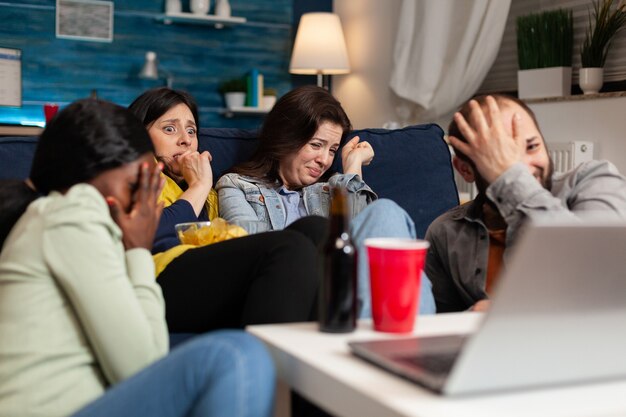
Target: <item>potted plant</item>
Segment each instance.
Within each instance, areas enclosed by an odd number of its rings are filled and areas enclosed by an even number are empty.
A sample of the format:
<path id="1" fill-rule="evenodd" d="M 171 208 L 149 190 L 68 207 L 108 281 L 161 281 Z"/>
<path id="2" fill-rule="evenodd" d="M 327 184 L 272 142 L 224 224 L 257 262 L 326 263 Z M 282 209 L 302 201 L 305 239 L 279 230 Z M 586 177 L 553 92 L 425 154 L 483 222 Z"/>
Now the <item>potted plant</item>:
<path id="1" fill-rule="evenodd" d="M 571 88 L 571 71 L 572 61 L 573 27 L 572 11 L 568 9 L 559 9 L 517 17 L 517 38 L 519 71 L 518 72 L 518 92 L 520 98 L 532 98 L 569 95 Z"/>
<path id="2" fill-rule="evenodd" d="M 622 4 L 614 8 L 613 7 L 614 0 L 598 0 L 593 2 L 593 10 L 589 15 L 589 24 L 586 32 L 586 36 L 581 48 L 580 54 L 582 67 L 579 74 L 579 83 L 581 88 L 585 94 L 598 93 L 603 83 L 603 69 L 611 42 L 616 33 L 626 24 L 626 4 Z"/>
<path id="3" fill-rule="evenodd" d="M 226 80 L 221 83 L 219 87 L 219 92 L 224 95 L 225 103 L 226 107 L 230 109 L 239 107 L 243 107 L 245 105 L 246 91 L 247 87 L 246 82 L 243 78 L 234 78 Z"/>
<path id="4" fill-rule="evenodd" d="M 273 88 L 264 88 L 263 93 L 263 108 L 267 110 L 271 110 L 271 109 L 274 105 L 276 103 L 277 97 L 277 90 Z"/>

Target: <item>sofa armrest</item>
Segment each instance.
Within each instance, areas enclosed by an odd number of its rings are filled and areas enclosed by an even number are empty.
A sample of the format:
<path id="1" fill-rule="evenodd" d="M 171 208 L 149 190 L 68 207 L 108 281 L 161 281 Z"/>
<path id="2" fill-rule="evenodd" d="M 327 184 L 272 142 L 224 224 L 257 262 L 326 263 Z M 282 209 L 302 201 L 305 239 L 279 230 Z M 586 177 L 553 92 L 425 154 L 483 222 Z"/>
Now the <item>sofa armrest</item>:
<path id="1" fill-rule="evenodd" d="M 26 179 L 29 175 L 38 138 L 34 137 L 0 137 L 0 179 Z"/>

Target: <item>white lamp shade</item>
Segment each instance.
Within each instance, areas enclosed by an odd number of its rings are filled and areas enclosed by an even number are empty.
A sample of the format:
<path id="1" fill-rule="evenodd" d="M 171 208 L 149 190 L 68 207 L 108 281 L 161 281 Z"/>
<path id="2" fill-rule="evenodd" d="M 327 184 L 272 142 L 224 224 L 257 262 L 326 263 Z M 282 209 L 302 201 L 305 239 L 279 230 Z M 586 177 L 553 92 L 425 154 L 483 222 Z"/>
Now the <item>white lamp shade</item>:
<path id="1" fill-rule="evenodd" d="M 349 74 L 350 69 L 345 41 L 339 16 L 332 13 L 307 13 L 302 15 L 298 28 L 290 64 L 290 72 L 294 74 Z"/>

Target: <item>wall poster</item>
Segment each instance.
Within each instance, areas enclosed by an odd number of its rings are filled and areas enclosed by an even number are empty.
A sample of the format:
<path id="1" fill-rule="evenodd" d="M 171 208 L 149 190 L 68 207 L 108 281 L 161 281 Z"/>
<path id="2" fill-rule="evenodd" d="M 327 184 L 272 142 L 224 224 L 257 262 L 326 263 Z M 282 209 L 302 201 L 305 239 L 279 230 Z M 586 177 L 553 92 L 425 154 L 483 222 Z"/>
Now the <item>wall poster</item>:
<path id="1" fill-rule="evenodd" d="M 63 38 L 89 41 L 108 42 L 112 42 L 113 38 L 113 18 L 114 6 L 113 1 L 87 0 L 57 0 L 56 5 L 56 38 Z"/>
<path id="2" fill-rule="evenodd" d="M 6 48 L 0 47 L 0 106 L 22 107 L 22 100 L 21 53 L 21 49 Z"/>

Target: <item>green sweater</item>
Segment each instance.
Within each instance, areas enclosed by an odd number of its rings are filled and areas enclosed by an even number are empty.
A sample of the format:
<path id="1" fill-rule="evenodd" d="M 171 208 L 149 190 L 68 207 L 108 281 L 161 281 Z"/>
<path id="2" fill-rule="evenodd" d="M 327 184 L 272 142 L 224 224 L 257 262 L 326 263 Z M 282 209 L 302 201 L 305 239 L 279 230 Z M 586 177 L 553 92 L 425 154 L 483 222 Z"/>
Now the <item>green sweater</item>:
<path id="1" fill-rule="evenodd" d="M 108 386 L 125 379 L 167 353 L 168 345 L 162 293 L 154 278 L 154 266 L 150 252 L 144 249 L 124 250 L 121 231 L 110 216 L 107 204 L 98 191 L 90 185 L 82 184 L 73 187 L 64 195 L 53 193 L 34 202 L 12 230 L 0 254 L 0 417 L 68 416 L 102 394 Z"/>

